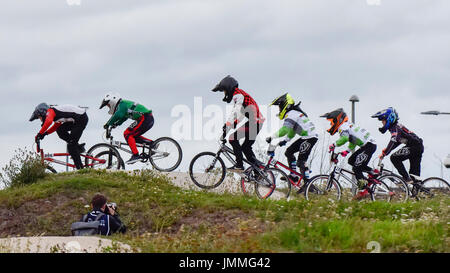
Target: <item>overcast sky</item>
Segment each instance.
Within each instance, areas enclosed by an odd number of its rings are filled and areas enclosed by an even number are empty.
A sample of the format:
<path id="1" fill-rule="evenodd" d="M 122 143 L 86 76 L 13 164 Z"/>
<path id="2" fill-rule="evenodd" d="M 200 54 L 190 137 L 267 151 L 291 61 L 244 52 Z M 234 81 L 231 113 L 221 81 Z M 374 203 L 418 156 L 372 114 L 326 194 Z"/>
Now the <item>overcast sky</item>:
<path id="1" fill-rule="evenodd" d="M 105 109 L 98 109 L 104 94 L 108 91 L 118 92 L 125 98 L 144 104 L 154 111 L 156 125 L 146 136 L 153 138 L 171 134 L 171 124 L 178 119 L 170 115 L 173 106 L 183 104 L 193 108 L 194 97 L 203 97 L 203 105 L 216 104 L 225 108 L 221 94 L 210 92 L 211 88 L 226 75 L 231 74 L 239 81 L 240 87 L 252 95 L 259 104 L 266 105 L 279 95 L 289 92 L 297 99 L 323 134 L 328 127 L 326 120 L 318 118 L 322 114 L 342 106 L 350 114 L 349 96 L 358 94 L 356 123 L 369 130 L 376 139 L 378 145 L 377 156 L 389 141 L 389 136 L 378 133 L 379 122 L 369 116 L 391 105 L 396 108 L 403 124 L 423 138 L 426 149 L 423 161 L 423 176 L 440 175 L 439 160 L 450 154 L 450 116 L 423 116 L 418 113 L 427 110 L 449 111 L 450 61 L 450 0 L 380 0 L 380 5 L 369 5 L 367 0 L 294 0 L 290 1 L 240 0 L 167 0 L 161 1 L 81 0 L 81 5 L 68 5 L 65 0 L 15 1 L 1 0 L 0 19 L 0 93 L 2 97 L 0 137 L 0 166 L 4 166 L 18 147 L 31 147 L 41 123 L 27 122 L 35 106 L 41 102 L 88 106 L 89 123 L 82 139 L 89 147 L 101 140 L 102 126 L 109 117 Z M 186 167 L 193 156 L 201 150 L 218 149 L 215 141 L 183 141 L 184 156 L 182 168 Z M 43 142 L 48 151 L 64 150 L 65 145 L 55 134 L 47 137 Z M 115 132 L 120 138 L 128 122 Z"/>

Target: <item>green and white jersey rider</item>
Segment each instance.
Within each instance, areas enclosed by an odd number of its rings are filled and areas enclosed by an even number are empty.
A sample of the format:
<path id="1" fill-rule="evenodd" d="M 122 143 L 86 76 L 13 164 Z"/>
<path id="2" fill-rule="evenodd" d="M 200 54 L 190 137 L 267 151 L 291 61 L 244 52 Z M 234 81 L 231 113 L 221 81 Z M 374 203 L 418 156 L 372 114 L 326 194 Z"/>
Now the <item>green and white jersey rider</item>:
<path id="1" fill-rule="evenodd" d="M 336 141 L 336 146 L 339 147 L 349 142 L 347 152 L 354 152 L 356 146 L 362 147 L 369 142 L 375 144 L 375 140 L 371 136 L 371 134 L 367 130 L 355 125 L 350 122 L 345 122 L 339 127 L 338 131 L 341 137 Z"/>
<path id="2" fill-rule="evenodd" d="M 283 125 L 280 129 L 271 136 L 271 138 L 279 138 L 285 136 L 284 141 L 288 142 L 294 138 L 297 135 L 304 139 L 315 138 L 319 137 L 315 129 L 315 126 L 307 116 L 301 112 L 296 110 L 290 110 L 286 115 Z"/>
<path id="3" fill-rule="evenodd" d="M 140 117 L 144 114 L 151 113 L 152 111 L 148 109 L 144 106 L 140 104 L 138 104 L 132 101 L 126 100 L 121 99 L 116 108 L 113 115 L 112 116 L 106 124 L 106 125 L 115 127 L 120 125 L 128 119 L 139 120 Z"/>

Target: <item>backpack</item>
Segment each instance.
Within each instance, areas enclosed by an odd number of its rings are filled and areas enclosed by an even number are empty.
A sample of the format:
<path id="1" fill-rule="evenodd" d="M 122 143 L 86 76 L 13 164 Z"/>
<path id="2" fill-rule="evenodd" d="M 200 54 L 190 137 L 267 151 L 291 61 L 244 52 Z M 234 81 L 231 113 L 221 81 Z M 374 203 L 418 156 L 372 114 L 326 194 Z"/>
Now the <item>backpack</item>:
<path id="1" fill-rule="evenodd" d="M 86 222 L 87 218 L 87 214 L 83 216 L 83 218 L 81 222 L 76 222 L 72 223 L 71 228 L 72 236 L 87 236 L 98 235 L 99 233 L 99 227 L 100 223 L 99 219 L 104 215 L 106 215 L 104 213 L 100 213 L 96 216 L 95 220 L 90 222 Z"/>

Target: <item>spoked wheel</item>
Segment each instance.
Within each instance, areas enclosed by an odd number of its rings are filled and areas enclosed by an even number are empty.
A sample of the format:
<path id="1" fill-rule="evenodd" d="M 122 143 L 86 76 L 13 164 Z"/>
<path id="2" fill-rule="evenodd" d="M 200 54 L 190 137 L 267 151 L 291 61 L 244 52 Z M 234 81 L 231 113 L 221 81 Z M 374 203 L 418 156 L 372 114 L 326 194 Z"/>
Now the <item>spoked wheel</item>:
<path id="1" fill-rule="evenodd" d="M 382 176 L 378 178 L 378 180 L 388 187 L 391 191 L 391 197 L 390 201 L 393 202 L 405 202 L 408 200 L 409 196 L 409 192 L 408 187 L 404 181 L 403 178 L 397 175 L 393 174 L 388 174 L 386 175 L 382 175 Z"/>
<path id="2" fill-rule="evenodd" d="M 226 168 L 223 160 L 214 153 L 210 152 L 202 152 L 194 157 L 191 162 L 189 168 L 189 173 L 191 178 L 195 185 L 201 188 L 206 189 L 212 189 L 217 187 L 223 182 L 225 178 Z"/>
<path id="3" fill-rule="evenodd" d="M 371 191 L 370 195 L 372 201 L 383 201 L 390 202 L 394 195 L 395 195 L 394 191 L 392 191 L 388 185 L 381 181 L 377 181 L 377 183 L 370 186 Z"/>
<path id="4" fill-rule="evenodd" d="M 270 197 L 273 199 L 286 199 L 290 196 L 291 192 L 291 184 L 287 175 L 282 171 L 276 168 L 267 168 L 262 172 L 267 175 L 264 177 L 266 178 L 260 177 L 255 185 L 255 189 L 256 193 L 259 198 L 264 199 Z M 269 179 L 271 183 L 269 185 Z"/>
<path id="5" fill-rule="evenodd" d="M 154 147 L 151 151 L 151 155 L 149 159 L 151 164 L 156 170 L 164 172 L 169 172 L 174 170 L 180 165 L 182 158 L 182 150 L 178 142 L 171 138 L 167 137 L 163 137 L 154 141 Z"/>
<path id="6" fill-rule="evenodd" d="M 312 177 L 305 190 L 305 198 L 312 201 L 315 200 L 325 200 L 334 202 L 341 200 L 341 187 L 338 182 L 334 179 L 329 182 L 329 175 L 319 175 Z"/>
<path id="7" fill-rule="evenodd" d="M 104 169 L 124 169 L 124 164 L 122 159 L 119 153 L 115 148 L 108 144 L 104 143 L 100 143 L 93 146 L 87 153 L 87 157 L 85 157 L 85 168 Z"/>
<path id="8" fill-rule="evenodd" d="M 417 199 L 424 199 L 440 197 L 443 198 L 448 198 L 450 195 L 450 186 L 448 182 L 441 178 L 435 177 L 431 177 L 426 179 L 422 182 L 416 182 L 412 191 L 416 190 L 415 194 Z"/>

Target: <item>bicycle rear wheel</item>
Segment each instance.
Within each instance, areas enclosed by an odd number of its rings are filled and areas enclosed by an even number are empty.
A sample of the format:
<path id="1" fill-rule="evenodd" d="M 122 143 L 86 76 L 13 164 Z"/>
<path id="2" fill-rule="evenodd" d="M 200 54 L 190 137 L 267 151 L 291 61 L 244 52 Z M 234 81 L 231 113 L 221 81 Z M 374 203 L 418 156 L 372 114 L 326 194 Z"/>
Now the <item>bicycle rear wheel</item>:
<path id="1" fill-rule="evenodd" d="M 426 198 L 432 198 L 439 197 L 448 198 L 450 195 L 450 184 L 445 180 L 441 178 L 437 177 L 431 177 L 424 180 L 422 185 L 418 186 L 418 190 L 417 197 L 425 199 Z"/>
<path id="2" fill-rule="evenodd" d="M 217 187 L 223 182 L 225 178 L 226 168 L 224 163 L 222 159 L 212 152 L 203 152 L 196 155 L 191 161 L 189 168 L 189 174 L 194 184 L 201 188 L 206 189 L 212 189 Z"/>
<path id="3" fill-rule="evenodd" d="M 393 194 L 391 197 L 390 201 L 393 202 L 405 202 L 408 200 L 409 196 L 409 192 L 408 187 L 402 177 L 394 174 L 387 174 L 379 177 L 378 180 L 383 183 L 390 189 Z"/>
<path id="4" fill-rule="evenodd" d="M 333 202 L 341 200 L 341 187 L 337 180 L 333 178 L 333 180 L 329 182 L 329 175 L 318 175 L 313 177 L 312 177 L 305 190 L 305 198 L 310 201 L 317 200 L 325 200 Z"/>
<path id="5" fill-rule="evenodd" d="M 150 162 L 155 169 L 162 172 L 170 172 L 176 169 L 180 165 L 182 158 L 182 150 L 178 142 L 173 139 L 169 137 L 162 137 L 155 140 L 154 143 L 153 149 L 151 149 L 151 155 L 149 159 Z"/>
<path id="6" fill-rule="evenodd" d="M 104 169 L 114 169 L 119 170 L 120 168 L 124 169 L 124 164 L 122 159 L 118 151 L 112 146 L 106 143 L 99 143 L 90 148 L 85 158 L 85 168 Z"/>

